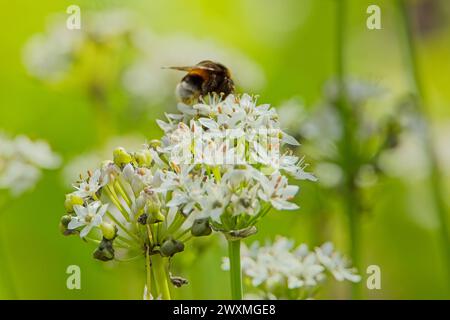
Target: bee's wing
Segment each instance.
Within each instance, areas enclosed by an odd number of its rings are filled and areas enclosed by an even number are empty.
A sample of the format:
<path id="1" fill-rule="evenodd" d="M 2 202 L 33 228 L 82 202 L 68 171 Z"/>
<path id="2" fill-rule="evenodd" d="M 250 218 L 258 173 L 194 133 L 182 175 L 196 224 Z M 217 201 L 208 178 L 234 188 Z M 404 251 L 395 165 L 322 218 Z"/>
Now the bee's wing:
<path id="1" fill-rule="evenodd" d="M 196 70 L 200 70 L 215 71 L 215 69 L 210 67 L 195 65 L 197 66 L 175 66 L 163 67 L 163 69 L 170 69 L 182 71 L 186 71 L 188 72 Z"/>

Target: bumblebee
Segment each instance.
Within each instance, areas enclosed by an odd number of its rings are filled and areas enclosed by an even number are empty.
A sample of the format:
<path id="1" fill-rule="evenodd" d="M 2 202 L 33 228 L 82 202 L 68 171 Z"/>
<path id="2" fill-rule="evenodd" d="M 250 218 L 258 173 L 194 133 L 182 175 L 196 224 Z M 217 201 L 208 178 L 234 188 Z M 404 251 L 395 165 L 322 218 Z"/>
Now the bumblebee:
<path id="1" fill-rule="evenodd" d="M 208 95 L 210 93 L 216 93 L 225 97 L 230 94 L 233 93 L 235 88 L 229 69 L 219 63 L 208 60 L 204 60 L 193 66 L 173 67 L 167 67 L 171 69 L 188 72 L 181 80 L 176 89 L 176 93 L 180 100 L 187 104 L 191 104 L 199 99 L 200 97 Z"/>

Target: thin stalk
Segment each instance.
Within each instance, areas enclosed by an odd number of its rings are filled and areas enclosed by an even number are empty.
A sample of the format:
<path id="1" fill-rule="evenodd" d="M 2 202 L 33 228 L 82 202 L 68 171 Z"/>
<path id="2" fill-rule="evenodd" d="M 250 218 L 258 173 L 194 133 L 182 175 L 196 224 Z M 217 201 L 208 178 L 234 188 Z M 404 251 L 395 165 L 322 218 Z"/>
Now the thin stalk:
<path id="1" fill-rule="evenodd" d="M 230 276 L 231 292 L 231 296 L 233 300 L 242 300 L 243 293 L 242 286 L 242 275 L 240 257 L 240 250 L 241 240 L 228 240 L 229 257 L 230 265 Z"/>
<path id="2" fill-rule="evenodd" d="M 135 235 L 132 233 L 115 217 L 114 216 L 111 212 L 107 211 L 108 218 L 109 216 L 118 227 L 119 227 L 132 238 L 138 242 L 139 243 L 140 243 L 140 239 Z"/>
<path id="3" fill-rule="evenodd" d="M 151 294 L 152 284 L 151 279 L 152 281 L 152 272 L 151 268 L 152 266 L 151 262 L 149 249 L 147 249 L 146 256 L 146 281 L 147 293 L 145 298 L 146 300 L 150 300 L 151 298 Z"/>
<path id="4" fill-rule="evenodd" d="M 175 237 L 176 239 L 180 239 L 192 230 L 189 228 L 188 228 L 184 230 L 177 235 L 175 235 Z"/>
<path id="5" fill-rule="evenodd" d="M 130 209 L 132 205 L 132 203 L 128 195 L 122 186 L 122 185 L 119 179 L 114 182 L 114 186 L 125 201 L 127 204 Z"/>
<path id="6" fill-rule="evenodd" d="M 128 222 L 130 222 L 130 218 L 128 213 L 121 203 L 120 204 L 120 200 L 117 195 L 114 189 L 107 185 L 105 189 L 104 189 L 106 192 L 108 196 L 113 203 L 122 214 L 127 221 Z"/>
<path id="7" fill-rule="evenodd" d="M 184 243 L 188 242 L 189 241 L 193 238 L 193 235 L 191 234 L 189 234 L 186 236 L 182 239 L 181 240 L 181 236 L 178 240 Z"/>
<path id="8" fill-rule="evenodd" d="M 444 190 L 441 177 L 442 175 L 439 167 L 438 158 L 430 130 L 428 126 L 429 116 L 426 110 L 424 102 L 424 90 L 422 84 L 419 70 L 418 61 L 413 35 L 411 28 L 411 22 L 408 15 L 406 3 L 404 0 L 397 0 L 399 29 L 403 38 L 405 61 L 407 65 L 408 76 L 412 92 L 415 93 L 417 112 L 421 114 L 424 119 L 424 130 L 418 130 L 424 143 L 425 153 L 431 166 L 430 178 L 433 200 L 440 224 L 440 235 L 445 263 L 445 268 L 447 272 L 447 282 L 450 289 L 450 239 L 447 220 L 448 212 L 444 197 Z"/>
<path id="9" fill-rule="evenodd" d="M 354 265 L 358 268 L 360 267 L 359 254 L 359 245 L 360 241 L 359 232 L 359 200 L 354 183 L 356 174 L 355 167 L 355 163 L 358 158 L 356 154 L 353 142 L 351 107 L 348 102 L 346 83 L 345 46 L 345 37 L 347 17 L 347 0 L 337 0 L 336 17 L 336 43 L 337 47 L 336 58 L 336 65 L 338 92 L 337 108 L 343 128 L 343 137 L 340 148 L 341 150 L 343 170 L 345 175 L 344 198 L 346 212 L 348 224 L 350 254 Z M 352 284 L 352 299 L 360 299 L 359 284 Z"/>
<path id="10" fill-rule="evenodd" d="M 171 300 L 170 290 L 168 284 L 169 279 L 168 274 L 166 268 L 167 263 L 167 259 L 162 257 L 158 253 L 152 257 L 152 261 L 153 273 L 156 285 L 158 297 L 161 296 L 161 299 L 166 300 Z"/>
<path id="11" fill-rule="evenodd" d="M 172 234 L 178 230 L 184 223 L 186 219 L 186 217 L 180 213 L 177 213 L 173 221 L 169 226 L 166 231 L 163 235 L 164 236 L 168 234 Z"/>

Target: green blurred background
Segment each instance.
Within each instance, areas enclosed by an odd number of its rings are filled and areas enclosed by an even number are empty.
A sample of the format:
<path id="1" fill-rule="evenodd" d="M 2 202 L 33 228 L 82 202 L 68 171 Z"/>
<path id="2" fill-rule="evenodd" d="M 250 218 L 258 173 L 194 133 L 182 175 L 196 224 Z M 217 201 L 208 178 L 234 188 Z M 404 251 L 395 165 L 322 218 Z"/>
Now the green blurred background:
<path id="1" fill-rule="evenodd" d="M 85 12 L 119 8 L 136 12 L 142 27 L 150 29 L 163 38 L 167 35 L 183 33 L 197 39 L 210 39 L 222 48 L 237 50 L 261 68 L 264 80 L 255 93 L 260 95 L 260 100 L 276 106 L 292 97 L 301 98 L 308 107 L 320 100 L 323 83 L 335 75 L 335 0 L 289 0 L 277 1 L 235 0 L 215 2 L 203 0 L 180 1 L 145 0 L 113 1 L 18 0 L 2 2 L 0 25 L 0 130 L 13 135 L 22 133 L 34 138 L 46 139 L 66 163 L 78 155 L 102 147 L 97 136 L 98 124 L 82 84 L 86 70 L 79 71 L 61 84 L 45 84 L 29 76 L 23 64 L 23 47 L 30 37 L 44 31 L 49 17 L 64 14 L 69 5 L 76 4 L 81 7 L 82 20 Z M 71 189 L 61 170 L 46 172 L 35 188 L 12 202 L 0 219 L 2 237 L 17 298 L 24 299 L 141 299 L 145 274 L 143 262 L 105 264 L 90 258 L 94 247 L 75 237 L 63 237 L 58 230 L 59 217 L 64 213 L 64 194 Z M 374 299 L 394 299 L 449 298 L 436 218 L 430 199 L 429 187 L 425 180 L 405 181 L 399 178 L 383 178 L 372 193 L 374 210 L 363 218 L 361 246 L 363 282 L 366 278 L 365 267 L 372 264 L 380 265 L 382 273 L 382 290 L 364 290 L 363 297 Z M 346 57 L 349 75 L 374 81 L 389 89 L 394 96 L 406 92 L 408 87 L 392 1 L 366 0 L 349 1 Z M 435 127 L 450 123 L 450 3 L 446 1 L 428 1 L 411 1 L 412 7 L 428 2 L 438 5 L 438 12 L 432 11 L 431 25 L 417 30 L 419 60 L 426 94 L 426 104 Z M 339 208 L 317 218 L 318 187 L 310 183 L 303 183 L 298 202 L 302 208 L 296 212 L 273 212 L 261 223 L 259 233 L 246 241 L 271 238 L 280 233 L 313 246 L 332 239 L 340 251 L 348 253 L 346 224 Z M 220 269 L 221 257 L 226 255 L 226 247 L 217 234 L 213 245 L 196 247 L 196 251 L 175 257 L 173 263 L 179 262 L 178 272 L 190 280 L 190 286 L 173 290 L 175 298 L 213 299 L 228 298 L 228 274 Z M 117 123 L 111 135 L 139 134 L 150 139 L 162 135 L 154 120 L 161 117 L 165 109 L 175 109 L 172 102 L 145 104 L 146 111 Z M 382 11 L 382 30 L 367 30 L 366 25 L 366 10 L 369 4 L 378 4 Z M 119 118 L 128 112 L 128 102 L 114 83 L 110 88 L 114 109 L 112 117 Z M 73 264 L 81 266 L 82 290 L 67 290 L 66 285 L 66 267 Z M 332 283 L 321 291 L 319 298 L 347 298 L 347 285 Z M 0 298 L 11 298 L 1 276 Z M 326 226 L 326 240 L 317 234 L 317 224 Z M 174 55 L 184 55 L 182 47 Z"/>

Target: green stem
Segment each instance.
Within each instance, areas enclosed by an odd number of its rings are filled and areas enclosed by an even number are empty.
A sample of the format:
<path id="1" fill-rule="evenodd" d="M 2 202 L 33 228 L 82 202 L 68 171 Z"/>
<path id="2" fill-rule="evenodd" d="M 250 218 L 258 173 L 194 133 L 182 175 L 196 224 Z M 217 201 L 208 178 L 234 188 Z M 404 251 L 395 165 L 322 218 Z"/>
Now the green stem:
<path id="1" fill-rule="evenodd" d="M 171 300 L 170 290 L 168 284 L 169 279 L 166 266 L 167 266 L 167 258 L 164 258 L 158 254 L 157 254 L 152 257 L 152 264 L 155 282 L 158 296 L 160 295 L 162 300 Z M 154 297 L 157 298 L 159 297 Z"/>
<path id="2" fill-rule="evenodd" d="M 128 195 L 122 186 L 122 185 L 119 179 L 114 182 L 114 187 L 119 193 L 125 201 L 127 204 L 130 209 L 132 205 L 132 203 Z"/>
<path id="3" fill-rule="evenodd" d="M 229 257 L 230 265 L 230 273 L 231 295 L 233 300 L 242 300 L 243 293 L 242 292 L 242 275 L 240 257 L 240 250 L 241 240 L 228 240 Z"/>
<path id="4" fill-rule="evenodd" d="M 346 83 L 345 46 L 345 38 L 347 15 L 347 0 L 337 0 L 336 17 L 336 45 L 337 47 L 336 60 L 337 84 L 339 89 L 337 103 L 337 108 L 343 128 L 343 138 L 340 144 L 340 153 L 342 156 L 342 165 L 345 177 L 344 196 L 343 194 L 348 224 L 350 253 L 354 266 L 360 269 L 359 256 L 359 245 L 360 241 L 359 236 L 359 200 L 356 187 L 354 184 L 358 162 L 358 157 L 356 153 L 353 141 L 354 136 L 352 130 L 354 123 L 351 107 L 348 101 Z M 359 285 L 355 283 L 352 286 L 352 299 L 360 299 Z"/>
<path id="5" fill-rule="evenodd" d="M 146 281 L 147 293 L 145 297 L 146 300 L 150 300 L 151 298 L 152 282 L 151 284 L 152 275 L 152 271 L 151 269 L 152 265 L 149 252 L 151 250 L 147 249 L 146 256 Z"/>
<path id="6" fill-rule="evenodd" d="M 180 213 L 177 213 L 173 221 L 169 226 L 165 232 L 163 233 L 162 237 L 175 233 L 179 228 L 181 228 L 184 223 L 186 219 L 186 217 Z"/>
<path id="7" fill-rule="evenodd" d="M 124 208 L 120 202 L 120 200 L 117 195 L 113 187 L 111 187 L 108 185 L 106 185 L 106 187 L 104 189 L 110 199 L 116 207 L 122 214 L 127 221 L 128 222 L 130 222 L 130 218 L 128 213 L 125 208 Z"/>
<path id="8" fill-rule="evenodd" d="M 133 239 L 138 243 L 140 243 L 140 239 L 134 234 L 132 233 L 117 219 L 116 218 L 111 212 L 107 211 L 108 218 L 109 216 L 113 222 L 119 227 Z"/>
<path id="9" fill-rule="evenodd" d="M 444 197 L 444 191 L 438 159 L 430 128 L 428 127 L 429 115 L 425 109 L 424 98 L 424 90 L 421 81 L 415 44 L 405 0 L 397 0 L 399 27 L 404 44 L 404 51 L 410 85 L 413 93 L 415 94 L 417 111 L 424 119 L 424 130 L 420 130 L 419 132 L 424 143 L 425 153 L 431 166 L 430 179 L 433 199 L 440 224 L 440 235 L 447 274 L 448 286 L 450 290 L 450 239 L 448 227 L 447 208 Z"/>

